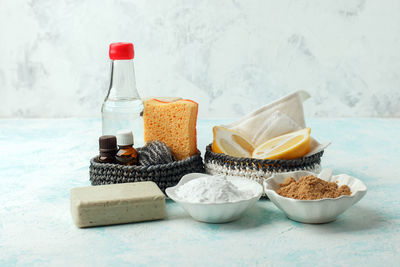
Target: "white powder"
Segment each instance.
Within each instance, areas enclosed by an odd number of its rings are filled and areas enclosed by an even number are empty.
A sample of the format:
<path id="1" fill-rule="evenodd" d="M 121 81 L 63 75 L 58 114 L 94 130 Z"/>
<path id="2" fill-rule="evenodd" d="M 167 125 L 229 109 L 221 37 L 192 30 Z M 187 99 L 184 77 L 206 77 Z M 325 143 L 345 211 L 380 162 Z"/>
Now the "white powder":
<path id="1" fill-rule="evenodd" d="M 242 200 L 250 199 L 253 195 L 252 191 L 248 190 L 241 190 L 230 181 L 224 176 L 205 176 L 190 181 L 179 187 L 177 189 L 175 192 L 178 197 L 186 201 L 194 203 L 215 203 L 234 202 Z"/>

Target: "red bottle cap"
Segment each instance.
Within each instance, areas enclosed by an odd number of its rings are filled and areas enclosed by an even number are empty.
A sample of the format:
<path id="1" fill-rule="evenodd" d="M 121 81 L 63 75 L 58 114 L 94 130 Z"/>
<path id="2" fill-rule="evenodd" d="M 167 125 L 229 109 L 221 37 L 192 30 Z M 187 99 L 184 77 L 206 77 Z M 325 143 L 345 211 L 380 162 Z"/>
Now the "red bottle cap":
<path id="1" fill-rule="evenodd" d="M 111 60 L 129 60 L 134 58 L 134 52 L 133 43 L 119 42 L 117 43 L 111 43 L 109 47 L 109 56 Z"/>

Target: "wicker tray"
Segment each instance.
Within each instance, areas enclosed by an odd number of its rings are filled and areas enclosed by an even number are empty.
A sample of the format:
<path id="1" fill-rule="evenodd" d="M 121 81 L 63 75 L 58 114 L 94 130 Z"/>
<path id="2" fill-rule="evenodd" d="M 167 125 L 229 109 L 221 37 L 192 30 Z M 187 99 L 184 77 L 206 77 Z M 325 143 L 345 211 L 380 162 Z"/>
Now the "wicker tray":
<path id="1" fill-rule="evenodd" d="M 166 164 L 153 165 L 149 166 L 126 166 L 117 164 L 103 163 L 96 162 L 97 157 L 91 159 L 89 169 L 91 185 L 98 185 L 133 182 L 146 181 L 154 181 L 160 188 L 164 192 L 167 187 L 175 186 L 184 175 L 189 173 L 196 172 L 204 173 L 204 165 L 199 151 L 197 154 L 186 159 Z"/>
<path id="2" fill-rule="evenodd" d="M 225 154 L 212 152 L 211 144 L 206 147 L 205 158 L 205 167 L 206 173 L 245 177 L 257 181 L 263 185 L 263 180 L 269 178 L 273 173 L 282 172 L 286 172 L 298 170 L 306 170 L 316 172 L 320 172 L 320 166 L 321 158 L 324 152 L 322 151 L 310 156 L 292 160 L 268 160 L 270 159 L 263 160 L 248 158 L 241 158 L 229 156 Z"/>

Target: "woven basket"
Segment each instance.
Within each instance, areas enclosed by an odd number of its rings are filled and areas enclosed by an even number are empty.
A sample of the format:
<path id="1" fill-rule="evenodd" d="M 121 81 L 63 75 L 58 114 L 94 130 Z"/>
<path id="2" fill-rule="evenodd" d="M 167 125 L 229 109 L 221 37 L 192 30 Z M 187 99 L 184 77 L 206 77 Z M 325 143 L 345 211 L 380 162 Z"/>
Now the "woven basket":
<path id="1" fill-rule="evenodd" d="M 175 161 L 171 163 L 147 166 L 126 166 L 117 164 L 105 163 L 101 163 L 97 162 L 97 157 L 90 159 L 90 180 L 92 185 L 99 185 L 121 183 L 145 181 L 154 181 L 160 188 L 164 192 L 167 187 L 175 186 L 184 175 L 189 173 L 196 172 L 204 173 L 204 165 L 199 151 L 197 154 L 183 160 Z"/>
<path id="2" fill-rule="evenodd" d="M 225 154 L 212 152 L 211 144 L 206 147 L 205 158 L 205 167 L 206 173 L 215 174 L 245 177 L 256 181 L 262 184 L 264 180 L 270 177 L 273 173 L 282 172 L 286 172 L 298 170 L 305 170 L 315 172 L 319 172 L 321 159 L 324 151 L 322 151 L 310 156 L 292 160 L 262 160 L 250 158 L 241 158 L 229 156 Z"/>

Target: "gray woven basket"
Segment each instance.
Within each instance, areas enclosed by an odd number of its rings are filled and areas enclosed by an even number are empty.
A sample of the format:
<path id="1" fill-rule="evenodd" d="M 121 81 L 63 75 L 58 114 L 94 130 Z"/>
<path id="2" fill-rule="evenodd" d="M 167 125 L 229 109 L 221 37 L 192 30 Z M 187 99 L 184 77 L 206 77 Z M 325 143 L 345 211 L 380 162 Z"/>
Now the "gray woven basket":
<path id="1" fill-rule="evenodd" d="M 117 164 L 103 163 L 96 162 L 97 157 L 90 159 L 90 180 L 92 185 L 99 185 L 121 183 L 145 181 L 154 181 L 160 188 L 164 192 L 167 187 L 175 186 L 184 175 L 189 173 L 196 172 L 204 173 L 204 165 L 199 151 L 197 154 L 186 159 L 166 164 L 162 164 L 146 166 L 126 166 Z"/>
<path id="2" fill-rule="evenodd" d="M 236 176 L 245 177 L 256 181 L 263 185 L 263 181 L 268 178 L 274 173 L 285 172 L 300 170 L 305 170 L 315 172 L 319 172 L 321 159 L 324 151 L 319 152 L 313 155 L 291 160 L 262 160 L 250 158 L 241 158 L 229 156 L 225 154 L 212 152 L 211 144 L 206 147 L 205 157 L 204 160 L 206 173 L 213 174 Z"/>

